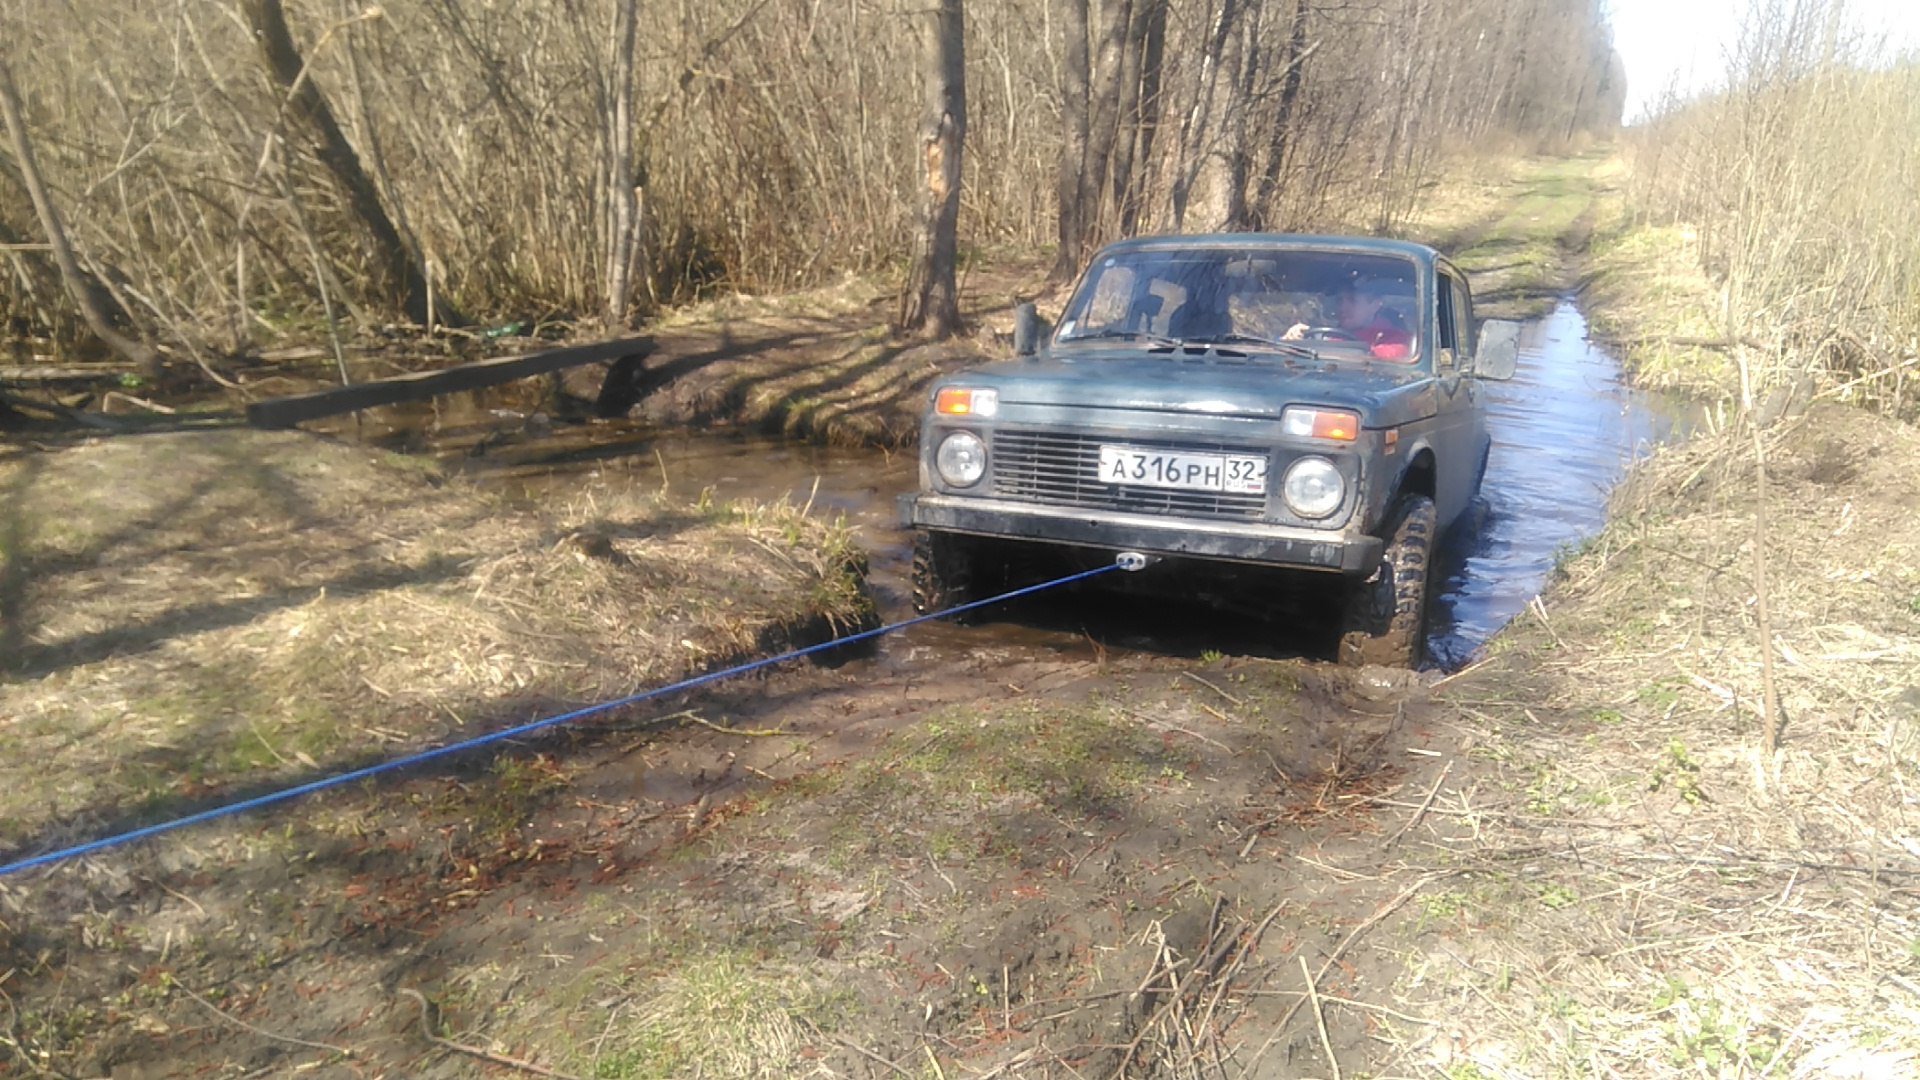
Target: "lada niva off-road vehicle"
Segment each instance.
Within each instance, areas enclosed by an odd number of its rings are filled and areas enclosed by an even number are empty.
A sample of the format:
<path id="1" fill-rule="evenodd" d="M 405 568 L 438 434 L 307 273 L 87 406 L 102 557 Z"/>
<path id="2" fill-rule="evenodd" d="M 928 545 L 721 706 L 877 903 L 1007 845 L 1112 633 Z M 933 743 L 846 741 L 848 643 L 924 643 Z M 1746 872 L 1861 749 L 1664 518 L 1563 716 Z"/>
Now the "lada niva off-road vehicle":
<path id="1" fill-rule="evenodd" d="M 977 599 L 1006 584 L 1011 555 L 1038 550 L 1089 566 L 1129 551 L 1255 575 L 1278 571 L 1317 575 L 1335 586 L 1326 620 L 1344 663 L 1419 664 L 1433 545 L 1475 498 L 1490 451 L 1481 380 L 1510 378 L 1516 358 L 1515 324 L 1475 325 L 1466 277 L 1430 247 L 1384 239 L 1251 235 L 1140 237 L 1099 251 L 1052 328 L 1027 305 L 1016 315 L 1015 359 L 938 379 L 923 424 L 919 492 L 902 498 L 902 522 L 915 530 L 913 601 L 922 613 Z"/>

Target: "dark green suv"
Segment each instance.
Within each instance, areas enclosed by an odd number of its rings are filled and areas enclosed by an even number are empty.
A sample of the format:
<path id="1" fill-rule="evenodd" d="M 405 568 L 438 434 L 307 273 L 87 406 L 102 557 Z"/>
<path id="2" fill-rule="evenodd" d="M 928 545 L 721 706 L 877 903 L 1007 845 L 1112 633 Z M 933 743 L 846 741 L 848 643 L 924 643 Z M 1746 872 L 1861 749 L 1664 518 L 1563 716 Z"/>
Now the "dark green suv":
<path id="1" fill-rule="evenodd" d="M 1029 305 L 1018 314 L 1015 359 L 941 378 L 932 389 L 923 428 L 919 492 L 902 499 L 902 520 L 916 530 L 913 604 L 923 613 L 967 601 L 1002 583 L 1009 552 L 1033 545 L 1088 560 L 1130 551 L 1222 565 L 1340 577 L 1339 602 L 1327 618 L 1345 662 L 1416 665 L 1422 656 L 1431 548 L 1477 493 L 1489 451 L 1482 380 L 1510 378 L 1516 355 L 1513 323 L 1475 325 L 1466 277 L 1430 247 L 1380 239 L 1243 234 L 1137 238 L 1098 252 L 1054 327 L 1044 326 Z"/>

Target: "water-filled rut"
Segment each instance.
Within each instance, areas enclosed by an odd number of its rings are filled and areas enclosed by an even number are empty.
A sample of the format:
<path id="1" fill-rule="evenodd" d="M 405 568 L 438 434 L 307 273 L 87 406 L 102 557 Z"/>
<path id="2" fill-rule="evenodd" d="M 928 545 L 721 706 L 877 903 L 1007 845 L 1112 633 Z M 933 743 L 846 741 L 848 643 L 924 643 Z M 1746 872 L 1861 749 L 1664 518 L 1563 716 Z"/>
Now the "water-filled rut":
<path id="1" fill-rule="evenodd" d="M 1430 652 L 1443 667 L 1463 665 L 1540 591 L 1561 551 L 1596 533 L 1604 525 L 1608 494 L 1635 456 L 1680 427 L 1679 408 L 1629 387 L 1615 358 L 1587 339 L 1586 321 L 1571 300 L 1562 300 L 1548 315 L 1523 324 L 1518 372 L 1511 382 L 1491 384 L 1488 424 L 1494 443 L 1479 503 L 1449 538 L 1438 567 L 1430 613 Z M 660 488 L 692 498 L 708 488 L 719 499 L 791 500 L 827 513 L 844 513 L 873 555 L 874 584 L 889 617 L 904 616 L 908 539 L 895 522 L 895 499 L 917 483 L 913 456 L 795 444 L 761 436 L 671 431 L 621 424 L 574 428 L 483 412 L 448 419 L 426 441 L 484 483 L 530 497 L 557 497 L 588 480 Z M 1273 652 L 1272 630 L 1242 617 L 1213 618 L 1206 610 L 1146 613 L 1097 598 L 1074 595 L 958 632 L 931 628 L 910 636 L 910 645 L 1059 649 L 1088 635 L 1177 652 Z"/>

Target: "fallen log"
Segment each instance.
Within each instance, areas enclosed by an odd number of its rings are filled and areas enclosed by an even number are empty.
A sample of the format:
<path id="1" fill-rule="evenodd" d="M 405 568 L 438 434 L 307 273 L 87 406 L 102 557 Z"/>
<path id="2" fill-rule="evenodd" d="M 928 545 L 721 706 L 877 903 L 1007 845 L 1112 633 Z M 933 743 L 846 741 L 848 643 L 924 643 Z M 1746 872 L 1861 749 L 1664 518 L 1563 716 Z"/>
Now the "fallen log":
<path id="1" fill-rule="evenodd" d="M 79 382 L 116 380 L 134 372 L 125 363 L 83 363 L 79 364 L 35 363 L 31 364 L 0 365 L 0 384 L 39 384 L 59 382 Z"/>
<path id="2" fill-rule="evenodd" d="M 379 406 L 427 399 L 444 394 L 481 388 L 595 362 L 614 361 L 649 355 L 654 347 L 654 339 L 642 336 L 543 351 L 522 356 L 494 358 L 337 388 L 251 403 L 247 408 L 247 420 L 252 426 L 269 429 L 288 428 L 308 420 Z"/>

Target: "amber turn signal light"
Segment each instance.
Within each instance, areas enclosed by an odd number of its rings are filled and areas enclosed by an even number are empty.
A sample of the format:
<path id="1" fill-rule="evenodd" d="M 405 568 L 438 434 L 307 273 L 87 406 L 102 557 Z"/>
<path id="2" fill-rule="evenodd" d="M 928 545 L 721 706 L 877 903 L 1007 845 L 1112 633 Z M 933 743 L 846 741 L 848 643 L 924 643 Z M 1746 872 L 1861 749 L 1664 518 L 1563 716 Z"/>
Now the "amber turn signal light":
<path id="1" fill-rule="evenodd" d="M 1359 417 L 1355 413 L 1337 410 L 1297 407 L 1289 407 L 1282 414 L 1283 429 L 1287 435 L 1346 441 L 1356 440 L 1360 429 Z"/>
<path id="2" fill-rule="evenodd" d="M 935 407 L 936 413 L 952 416 L 974 416 L 991 419 L 997 412 L 997 391 L 960 388 L 944 388 L 937 392 Z"/>

